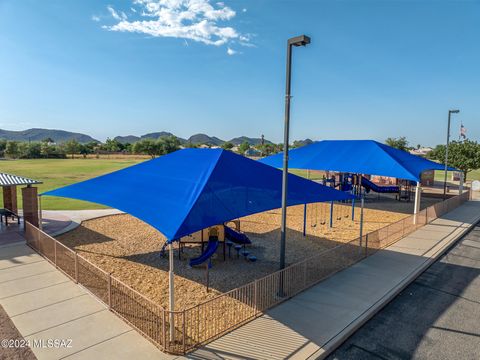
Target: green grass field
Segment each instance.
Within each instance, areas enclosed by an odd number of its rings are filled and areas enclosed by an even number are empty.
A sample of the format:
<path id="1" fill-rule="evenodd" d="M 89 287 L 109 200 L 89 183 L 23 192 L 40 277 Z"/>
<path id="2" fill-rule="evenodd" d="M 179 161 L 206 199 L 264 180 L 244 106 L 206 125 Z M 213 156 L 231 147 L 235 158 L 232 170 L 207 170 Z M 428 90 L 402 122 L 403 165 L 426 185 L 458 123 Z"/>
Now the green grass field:
<path id="1" fill-rule="evenodd" d="M 480 180 L 480 169 L 479 169 L 471 171 L 467 175 L 467 181 L 470 182 L 474 180 Z M 444 171 L 435 171 L 435 180 L 438 181 L 443 181 L 444 179 Z"/>
<path id="2" fill-rule="evenodd" d="M 20 160 L 0 161 L 0 172 L 3 172 L 27 177 L 44 182 L 37 187 L 39 187 L 39 193 L 74 183 L 130 166 L 143 161 L 140 159 L 36 159 L 34 160 Z M 99 209 L 104 207 L 100 205 L 70 199 L 46 196 L 42 198 L 42 208 L 50 210 L 65 209 L 71 210 L 90 209 Z M 18 191 L 18 204 L 21 209 L 21 192 L 19 186 Z M 3 193 L 0 193 L 0 198 L 3 205 Z"/>
<path id="3" fill-rule="evenodd" d="M 130 166 L 145 160 L 136 158 L 104 159 L 89 159 L 50 159 L 18 160 L 0 161 L 0 172 L 3 172 L 27 177 L 44 182 L 39 186 L 39 193 L 74 183 Z M 66 210 L 99 209 L 104 207 L 97 204 L 79 201 L 71 199 L 45 196 L 42 200 L 42 208 L 48 210 Z M 468 173 L 468 180 L 480 180 L 480 169 Z M 295 174 L 300 176 L 307 177 L 307 170 L 290 169 L 290 171 Z M 315 180 L 322 179 L 318 172 L 310 172 L 310 179 Z M 436 171 L 435 175 L 435 179 L 440 181 L 443 180 L 443 171 Z M 18 188 L 18 197 L 19 207 L 21 207 L 21 192 Z M 0 204 L 3 204 L 3 195 L 0 191 Z"/>

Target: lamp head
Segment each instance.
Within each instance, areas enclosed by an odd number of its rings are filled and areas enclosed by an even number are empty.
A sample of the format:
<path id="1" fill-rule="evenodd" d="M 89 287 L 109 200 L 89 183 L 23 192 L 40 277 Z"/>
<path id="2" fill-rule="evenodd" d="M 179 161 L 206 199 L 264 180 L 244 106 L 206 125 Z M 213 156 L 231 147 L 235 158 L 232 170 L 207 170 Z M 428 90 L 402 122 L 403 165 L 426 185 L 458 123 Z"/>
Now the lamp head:
<path id="1" fill-rule="evenodd" d="M 461 111 L 457 109 L 455 110 L 449 110 L 450 113 L 455 113 L 455 114 L 460 112 Z"/>
<path id="2" fill-rule="evenodd" d="M 309 37 L 305 35 L 300 35 L 302 36 L 299 36 L 288 39 L 288 44 L 291 45 L 298 47 L 299 46 L 307 46 L 305 45 L 310 44 L 311 40 L 310 37 Z"/>

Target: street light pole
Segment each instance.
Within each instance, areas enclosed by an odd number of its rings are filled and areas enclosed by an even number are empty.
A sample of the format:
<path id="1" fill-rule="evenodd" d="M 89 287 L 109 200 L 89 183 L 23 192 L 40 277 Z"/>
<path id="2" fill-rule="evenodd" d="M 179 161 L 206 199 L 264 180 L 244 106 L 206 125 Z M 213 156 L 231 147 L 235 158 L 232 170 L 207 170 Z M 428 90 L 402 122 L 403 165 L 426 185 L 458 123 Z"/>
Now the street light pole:
<path id="1" fill-rule="evenodd" d="M 455 114 L 461 112 L 458 110 L 449 110 L 448 115 L 447 137 L 446 147 L 445 160 L 445 166 L 444 183 L 443 196 L 443 200 L 446 200 L 447 178 L 448 164 L 448 150 L 449 146 L 450 130 L 451 118 L 451 114 Z"/>
<path id="2" fill-rule="evenodd" d="M 290 110 L 291 88 L 291 71 L 292 49 L 293 46 L 305 46 L 310 43 L 310 37 L 303 35 L 288 39 L 287 44 L 286 79 L 285 110 L 284 134 L 283 157 L 282 195 L 282 205 L 281 228 L 280 260 L 280 269 L 285 268 L 285 258 L 286 236 L 286 217 L 287 197 L 288 175 L 288 155 Z"/>

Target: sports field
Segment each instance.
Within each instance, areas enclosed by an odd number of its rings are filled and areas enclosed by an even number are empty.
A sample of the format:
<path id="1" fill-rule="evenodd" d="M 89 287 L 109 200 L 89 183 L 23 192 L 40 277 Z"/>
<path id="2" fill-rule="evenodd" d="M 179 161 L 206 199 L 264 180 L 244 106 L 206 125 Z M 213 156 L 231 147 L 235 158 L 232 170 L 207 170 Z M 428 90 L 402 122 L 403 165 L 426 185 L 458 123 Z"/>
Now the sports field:
<path id="1" fill-rule="evenodd" d="M 39 187 L 39 192 L 50 190 L 101 175 L 133 165 L 148 159 L 135 156 L 120 156 L 122 157 L 96 159 L 92 158 L 60 159 L 7 160 L 0 160 L 0 172 L 8 173 L 23 176 L 44 182 Z M 42 199 L 42 208 L 46 210 L 71 210 L 94 209 L 105 208 L 101 205 L 68 199 L 53 197 L 46 197 Z M 315 180 L 321 179 L 321 173 L 316 171 L 311 171 L 291 169 L 292 173 Z M 468 181 L 480 180 L 480 169 L 476 169 L 468 174 Z M 436 171 L 435 176 L 435 181 L 442 181 L 444 176 L 442 171 Z M 21 194 L 19 189 L 19 207 L 21 207 Z M 2 200 L 3 195 L 0 190 L 0 200 Z"/>
<path id="2" fill-rule="evenodd" d="M 121 158 L 117 159 L 44 159 L 22 160 L 8 160 L 0 161 L 0 172 L 3 172 L 27 177 L 44 182 L 39 187 L 39 193 L 81 181 L 127 167 L 143 161 L 143 159 L 133 158 Z M 42 208 L 46 210 L 69 210 L 92 209 L 99 209 L 104 207 L 100 205 L 70 199 L 46 196 L 42 200 Z M 21 192 L 18 188 L 19 204 L 21 208 Z M 0 192 L 0 198 L 3 204 L 3 193 Z"/>

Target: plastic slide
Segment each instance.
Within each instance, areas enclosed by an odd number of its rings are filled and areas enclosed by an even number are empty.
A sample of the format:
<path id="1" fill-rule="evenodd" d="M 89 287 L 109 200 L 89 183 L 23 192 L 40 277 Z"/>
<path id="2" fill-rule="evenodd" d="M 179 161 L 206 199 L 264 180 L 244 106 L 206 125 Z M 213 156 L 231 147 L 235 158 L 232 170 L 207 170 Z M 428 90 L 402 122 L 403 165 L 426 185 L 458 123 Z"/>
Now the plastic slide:
<path id="1" fill-rule="evenodd" d="M 397 186 L 380 186 L 374 183 L 368 179 L 364 177 L 362 177 L 362 186 L 366 189 L 367 193 L 371 190 L 378 193 L 398 193 L 399 191 L 399 187 Z"/>
<path id="2" fill-rule="evenodd" d="M 227 226 L 225 226 L 225 237 L 232 242 L 240 245 L 251 244 L 251 240 L 243 233 L 237 231 Z"/>
<path id="3" fill-rule="evenodd" d="M 199 265 L 208 260 L 215 253 L 217 249 L 219 244 L 218 240 L 214 239 L 216 240 L 209 240 L 207 246 L 205 250 L 199 257 L 190 259 L 189 264 L 190 266 L 194 266 Z"/>

